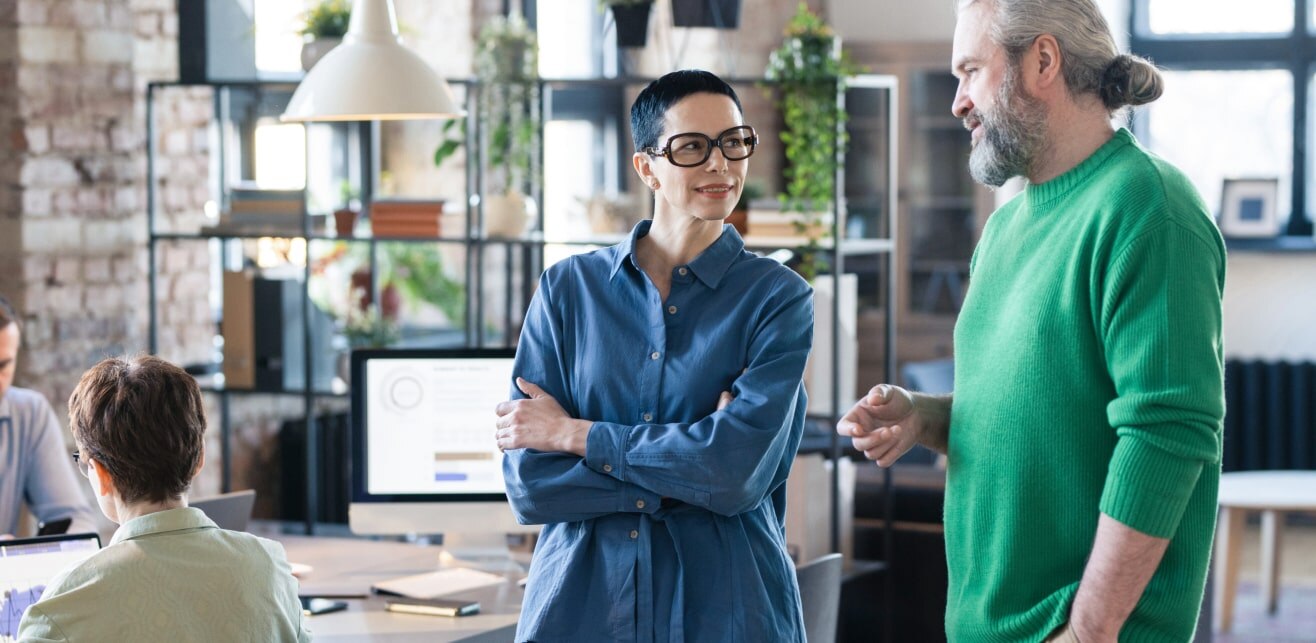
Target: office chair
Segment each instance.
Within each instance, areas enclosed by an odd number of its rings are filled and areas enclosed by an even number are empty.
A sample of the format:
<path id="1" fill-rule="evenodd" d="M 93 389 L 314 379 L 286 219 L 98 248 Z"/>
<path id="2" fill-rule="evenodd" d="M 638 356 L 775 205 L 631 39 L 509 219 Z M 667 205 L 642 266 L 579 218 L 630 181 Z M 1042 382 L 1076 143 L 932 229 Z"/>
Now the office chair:
<path id="1" fill-rule="evenodd" d="M 795 568 L 800 591 L 806 636 L 807 641 L 817 643 L 831 643 L 836 640 L 840 601 L 841 579 L 843 560 L 842 553 L 832 553 Z"/>

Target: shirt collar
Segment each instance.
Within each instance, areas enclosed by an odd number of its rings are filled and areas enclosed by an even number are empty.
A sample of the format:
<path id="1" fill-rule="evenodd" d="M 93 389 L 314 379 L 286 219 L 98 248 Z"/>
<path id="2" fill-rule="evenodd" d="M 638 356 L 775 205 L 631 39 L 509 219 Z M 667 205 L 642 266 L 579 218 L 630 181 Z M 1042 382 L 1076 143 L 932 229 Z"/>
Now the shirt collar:
<path id="1" fill-rule="evenodd" d="M 122 524 L 111 539 L 111 545 L 121 542 L 146 536 L 168 532 L 219 527 L 199 509 L 188 507 L 183 507 L 143 515 Z"/>
<path id="2" fill-rule="evenodd" d="M 720 237 L 687 265 L 695 276 L 711 288 L 716 289 L 734 261 L 744 249 L 745 243 L 733 226 L 723 223 L 723 231 Z M 613 266 L 608 278 L 613 278 L 627 260 L 635 265 L 633 257 L 635 246 L 639 239 L 648 234 L 653 221 L 646 219 L 636 225 L 627 239 L 616 247 L 617 251 L 613 259 Z"/>

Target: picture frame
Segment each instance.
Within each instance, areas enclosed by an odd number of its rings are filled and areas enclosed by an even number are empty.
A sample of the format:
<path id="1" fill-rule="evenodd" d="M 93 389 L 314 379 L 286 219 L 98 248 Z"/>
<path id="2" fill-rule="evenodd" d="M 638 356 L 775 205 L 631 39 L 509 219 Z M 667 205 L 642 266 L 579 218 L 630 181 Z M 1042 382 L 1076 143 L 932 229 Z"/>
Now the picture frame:
<path id="1" fill-rule="evenodd" d="M 1277 211 L 1279 178 L 1225 178 L 1222 185 L 1219 227 L 1224 236 L 1234 238 L 1266 238 L 1278 236 L 1281 227 Z"/>

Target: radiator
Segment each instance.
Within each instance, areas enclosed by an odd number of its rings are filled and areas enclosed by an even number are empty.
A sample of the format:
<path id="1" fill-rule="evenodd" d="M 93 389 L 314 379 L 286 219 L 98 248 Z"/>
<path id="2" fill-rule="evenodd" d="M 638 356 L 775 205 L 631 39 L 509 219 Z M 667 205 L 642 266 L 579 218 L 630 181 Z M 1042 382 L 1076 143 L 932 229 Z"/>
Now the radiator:
<path id="1" fill-rule="evenodd" d="M 1224 424 L 1223 467 L 1225 471 L 1292 469 L 1316 469 L 1316 362 L 1297 363 L 1248 360 L 1227 360 L 1225 373 L 1226 414 Z"/>

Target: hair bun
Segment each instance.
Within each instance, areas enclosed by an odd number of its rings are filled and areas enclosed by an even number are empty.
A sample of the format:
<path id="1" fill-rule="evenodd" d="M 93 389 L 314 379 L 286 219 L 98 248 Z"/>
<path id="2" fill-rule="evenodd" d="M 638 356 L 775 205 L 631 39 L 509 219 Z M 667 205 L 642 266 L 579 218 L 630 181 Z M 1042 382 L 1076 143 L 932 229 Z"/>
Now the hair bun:
<path id="1" fill-rule="evenodd" d="M 1112 110 L 1149 103 L 1159 98 L 1163 90 L 1163 81 L 1160 73 L 1153 64 L 1143 58 L 1127 54 L 1120 54 L 1110 61 L 1104 71 L 1100 88 L 1100 96 L 1105 106 Z"/>

